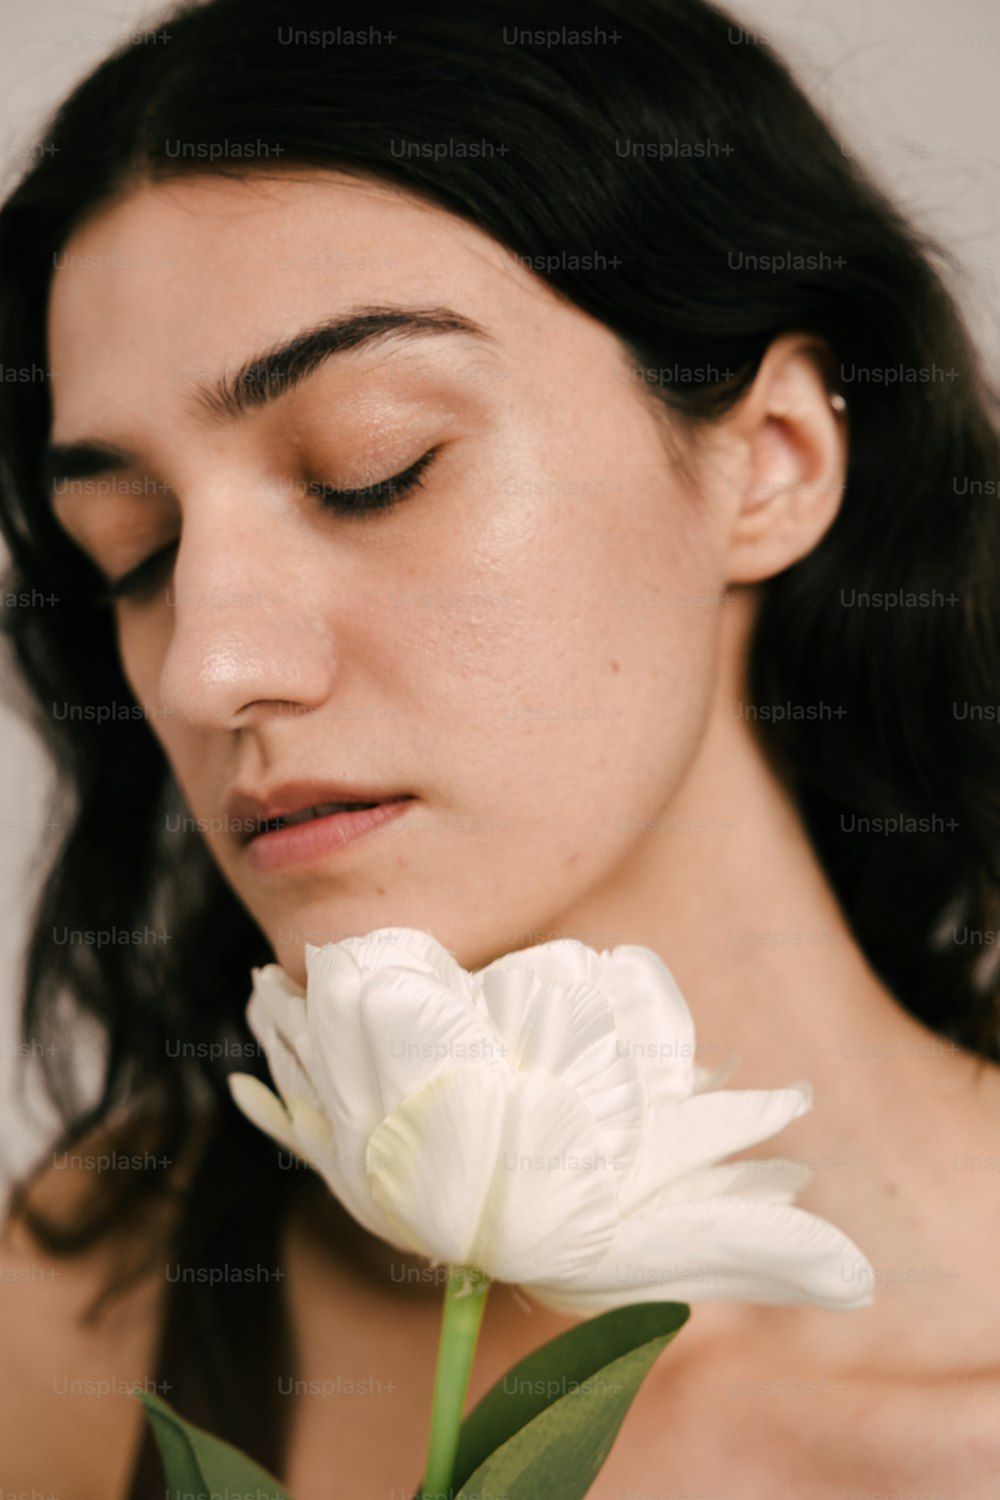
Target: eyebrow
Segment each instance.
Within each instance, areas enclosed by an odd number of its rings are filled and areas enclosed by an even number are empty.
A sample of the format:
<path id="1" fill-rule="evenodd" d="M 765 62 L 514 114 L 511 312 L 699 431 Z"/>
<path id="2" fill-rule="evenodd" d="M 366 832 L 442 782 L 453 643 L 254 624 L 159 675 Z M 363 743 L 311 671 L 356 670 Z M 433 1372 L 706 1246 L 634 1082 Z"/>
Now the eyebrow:
<path id="1" fill-rule="evenodd" d="M 193 387 L 191 410 L 214 424 L 235 422 L 248 411 L 260 409 L 288 393 L 333 358 L 389 340 L 410 340 L 429 336 L 463 334 L 492 345 L 493 337 L 477 322 L 446 307 L 427 308 L 374 306 L 358 308 L 300 332 L 244 362 L 234 376 L 223 372 L 215 381 Z M 57 484 L 130 468 L 135 460 L 116 446 L 99 442 L 48 443 L 42 458 L 42 480 L 49 494 Z"/>

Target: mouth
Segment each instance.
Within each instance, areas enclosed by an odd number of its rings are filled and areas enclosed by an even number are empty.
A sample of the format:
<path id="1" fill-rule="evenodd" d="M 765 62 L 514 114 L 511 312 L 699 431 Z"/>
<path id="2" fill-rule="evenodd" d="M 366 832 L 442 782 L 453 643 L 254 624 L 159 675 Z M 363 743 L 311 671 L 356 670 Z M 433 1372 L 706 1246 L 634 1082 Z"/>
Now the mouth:
<path id="1" fill-rule="evenodd" d="M 269 799 L 245 799 L 242 804 L 246 817 L 240 834 L 244 858 L 260 873 L 277 872 L 322 861 L 398 818 L 418 798 L 413 794 L 388 794 L 337 800 L 316 796 L 323 788 L 288 788 Z M 306 801 L 310 789 L 315 800 Z M 239 799 L 234 799 L 233 806 L 239 806 Z"/>
<path id="2" fill-rule="evenodd" d="M 379 802 L 329 802 L 312 806 L 272 818 L 258 820 L 257 832 L 251 834 L 251 838 L 292 826 L 342 813 L 363 811 L 386 804 Z"/>

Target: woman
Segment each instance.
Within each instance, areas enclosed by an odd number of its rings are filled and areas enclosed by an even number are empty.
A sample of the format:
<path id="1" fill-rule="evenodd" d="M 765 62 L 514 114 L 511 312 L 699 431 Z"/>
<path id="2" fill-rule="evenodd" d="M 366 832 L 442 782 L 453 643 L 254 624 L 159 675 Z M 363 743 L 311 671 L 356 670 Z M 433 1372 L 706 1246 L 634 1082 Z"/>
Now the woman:
<path id="1" fill-rule="evenodd" d="M 733 44 L 729 19 L 704 3 L 445 3 L 411 11 L 261 0 L 211 0 L 179 13 L 95 70 L 66 101 L 0 216 L 0 359 L 47 376 L 2 386 L 3 516 L 18 591 L 36 591 L 8 624 L 17 659 L 69 794 L 27 961 L 25 1028 L 46 1054 L 66 1132 L 11 1202 L 6 1229 L 5 1479 L 75 1500 L 159 1494 L 163 1479 L 126 1384 L 137 1379 L 277 1472 L 298 1498 L 410 1494 L 423 1456 L 441 1289 L 360 1229 L 232 1106 L 226 1074 L 267 1070 L 244 1024 L 251 966 L 275 959 L 301 982 L 304 947 L 389 925 L 428 929 L 468 967 L 555 936 L 650 945 L 668 961 L 693 1009 L 703 1060 L 740 1059 L 735 1087 L 810 1078 L 817 1105 L 776 1143 L 815 1168 L 801 1203 L 847 1231 L 876 1267 L 873 1306 L 852 1316 L 706 1300 L 643 1388 L 593 1492 L 815 1497 L 916 1485 L 967 1499 L 996 1492 L 1000 1454 L 994 1423 L 1000 1320 L 993 1288 L 997 1071 L 998 629 L 995 405 L 931 248 L 865 178 L 766 47 Z M 499 1287 L 485 1319 L 472 1395 L 567 1323 Z M 78 1032 L 58 1003 L 69 996 L 109 1037 L 101 1096 L 86 1108 L 69 1090 Z"/>

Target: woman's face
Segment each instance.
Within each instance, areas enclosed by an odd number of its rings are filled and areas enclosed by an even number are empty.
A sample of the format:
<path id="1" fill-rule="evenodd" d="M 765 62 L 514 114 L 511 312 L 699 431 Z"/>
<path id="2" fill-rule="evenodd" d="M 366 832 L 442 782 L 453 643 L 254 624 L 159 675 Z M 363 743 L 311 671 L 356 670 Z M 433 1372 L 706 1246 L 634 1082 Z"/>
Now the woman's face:
<path id="1" fill-rule="evenodd" d="M 643 841 L 643 824 L 665 813 L 698 751 L 719 658 L 720 610 L 702 605 L 725 591 L 726 536 L 711 495 L 693 496 L 665 448 L 663 420 L 614 337 L 471 225 L 402 192 L 326 173 L 229 180 L 207 175 L 133 190 L 79 229 L 58 257 L 49 312 L 55 444 L 102 445 L 116 454 L 60 470 L 91 478 L 55 484 L 59 519 L 111 581 L 171 545 L 140 590 L 114 603 L 123 668 L 220 868 L 291 974 L 304 978 L 303 947 L 394 924 L 429 929 L 468 966 L 551 935 L 582 901 L 625 876 Z M 412 796 L 403 813 L 334 850 L 332 816 L 303 834 L 247 835 L 257 813 L 393 794 Z M 367 311 L 441 319 L 438 330 L 354 324 L 348 348 L 315 342 L 306 360 L 265 373 L 258 361 L 293 338 Z M 321 486 L 356 491 L 405 472 L 433 450 L 417 485 L 382 509 L 342 514 L 323 498 Z M 196 398 L 227 376 L 230 400 Z M 248 362 L 257 366 L 233 399 L 234 376 Z"/>

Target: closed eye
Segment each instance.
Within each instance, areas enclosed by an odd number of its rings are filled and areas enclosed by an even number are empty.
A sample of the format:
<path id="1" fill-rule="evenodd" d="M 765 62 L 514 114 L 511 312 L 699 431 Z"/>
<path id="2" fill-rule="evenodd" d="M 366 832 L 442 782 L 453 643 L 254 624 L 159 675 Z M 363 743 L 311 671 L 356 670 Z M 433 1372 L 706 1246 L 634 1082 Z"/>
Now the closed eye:
<path id="1" fill-rule="evenodd" d="M 178 550 L 179 538 L 158 549 L 135 567 L 117 579 L 108 583 L 94 595 L 95 607 L 105 607 L 124 597 L 151 597 L 161 577 L 165 573 L 167 560 Z"/>
<path id="2" fill-rule="evenodd" d="M 412 490 L 423 484 L 423 476 L 441 450 L 435 446 L 408 468 L 400 473 L 361 489 L 339 489 L 318 481 L 310 482 L 306 487 L 306 493 L 319 499 L 323 506 L 343 515 L 362 515 L 368 512 L 388 509 Z M 179 540 L 175 539 L 153 553 L 125 574 L 104 586 L 95 597 L 96 606 L 109 606 L 117 600 L 128 597 L 151 598 L 166 570 L 167 562 L 177 550 Z"/>
<path id="3" fill-rule="evenodd" d="M 438 454 L 440 448 L 431 449 L 407 469 L 396 475 L 361 489 L 339 489 L 321 482 L 312 482 L 307 487 L 307 492 L 319 498 L 324 506 L 344 514 L 349 514 L 389 508 L 411 490 L 423 483 L 423 475 Z"/>

